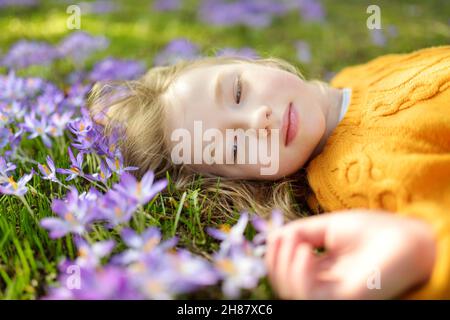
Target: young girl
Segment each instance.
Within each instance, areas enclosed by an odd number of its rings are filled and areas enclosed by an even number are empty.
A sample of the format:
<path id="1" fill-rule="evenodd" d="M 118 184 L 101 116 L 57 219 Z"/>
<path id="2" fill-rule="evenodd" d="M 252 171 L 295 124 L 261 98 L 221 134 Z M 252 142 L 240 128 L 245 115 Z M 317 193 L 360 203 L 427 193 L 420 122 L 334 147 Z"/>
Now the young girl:
<path id="1" fill-rule="evenodd" d="M 202 192 L 210 200 L 215 212 L 225 214 L 235 210 L 249 209 L 265 216 L 274 207 L 281 208 L 288 218 L 302 217 L 301 199 L 305 199 L 312 212 L 321 214 L 297 219 L 270 233 L 268 238 L 266 260 L 272 285 L 282 299 L 325 299 L 450 298 L 450 46 L 439 46 L 420 50 L 407 54 L 389 54 L 360 65 L 346 68 L 336 75 L 329 85 L 319 81 L 306 81 L 295 67 L 280 59 L 205 58 L 152 69 L 140 80 L 108 85 L 97 84 L 92 90 L 91 111 L 94 119 L 105 126 L 105 133 L 110 134 L 118 125 L 126 130 L 120 145 L 127 165 L 139 166 L 138 176 L 150 169 L 162 175 L 168 170 L 178 189 L 187 188 L 198 172 L 202 174 Z M 183 132 L 196 139 L 199 122 L 202 130 L 214 129 L 225 136 L 228 129 L 255 130 L 258 142 L 269 136 L 277 138 L 267 147 L 278 159 L 276 172 L 268 175 L 262 173 L 263 162 L 249 163 L 235 161 L 239 157 L 247 158 L 257 150 L 238 143 L 236 136 L 216 145 L 209 155 L 213 157 L 218 153 L 233 159 L 233 163 L 207 160 L 194 161 L 195 153 L 208 145 L 208 141 L 194 141 L 178 155 L 185 160 L 173 159 L 179 147 L 175 132 Z"/>

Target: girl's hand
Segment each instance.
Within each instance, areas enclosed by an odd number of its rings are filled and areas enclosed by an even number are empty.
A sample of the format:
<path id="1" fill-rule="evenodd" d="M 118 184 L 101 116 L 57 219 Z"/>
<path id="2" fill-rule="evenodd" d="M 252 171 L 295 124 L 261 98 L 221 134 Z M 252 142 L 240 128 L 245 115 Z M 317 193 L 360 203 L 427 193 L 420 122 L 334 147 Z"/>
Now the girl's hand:
<path id="1" fill-rule="evenodd" d="M 411 288 L 426 281 L 432 272 L 435 256 L 435 241 L 432 229 L 427 223 L 417 219 L 402 217 L 383 211 L 359 210 L 342 211 L 304 218 L 292 222 L 270 233 L 267 242 L 266 262 L 271 283 L 281 298 L 286 299 L 385 299 L 394 298 Z M 323 247 L 326 251 L 318 255 L 312 249 Z"/>

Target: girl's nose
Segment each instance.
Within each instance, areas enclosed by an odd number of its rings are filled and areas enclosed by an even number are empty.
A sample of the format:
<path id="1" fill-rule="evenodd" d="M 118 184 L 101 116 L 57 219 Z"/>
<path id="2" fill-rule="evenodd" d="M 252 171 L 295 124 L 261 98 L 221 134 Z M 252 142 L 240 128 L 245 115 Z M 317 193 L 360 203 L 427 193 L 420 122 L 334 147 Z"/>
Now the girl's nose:
<path id="1" fill-rule="evenodd" d="M 272 109 L 269 107 L 264 105 L 259 107 L 255 110 L 253 112 L 251 116 L 251 120 L 250 127 L 253 129 L 265 129 L 270 130 L 271 128 L 271 121 Z"/>

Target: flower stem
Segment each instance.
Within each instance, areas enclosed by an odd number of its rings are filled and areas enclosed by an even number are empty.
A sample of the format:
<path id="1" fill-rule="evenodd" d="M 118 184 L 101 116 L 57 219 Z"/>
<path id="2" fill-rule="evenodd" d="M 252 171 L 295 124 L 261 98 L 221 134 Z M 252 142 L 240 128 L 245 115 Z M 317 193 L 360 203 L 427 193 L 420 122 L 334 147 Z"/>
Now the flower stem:
<path id="1" fill-rule="evenodd" d="M 59 181 L 57 180 L 51 180 L 54 182 L 67 189 L 70 190 L 70 188 Z"/>
<path id="2" fill-rule="evenodd" d="M 81 176 L 93 184 L 97 187 L 105 192 L 109 191 L 104 187 L 100 185 L 94 181 L 90 179 L 86 176 L 82 175 L 84 176 Z"/>

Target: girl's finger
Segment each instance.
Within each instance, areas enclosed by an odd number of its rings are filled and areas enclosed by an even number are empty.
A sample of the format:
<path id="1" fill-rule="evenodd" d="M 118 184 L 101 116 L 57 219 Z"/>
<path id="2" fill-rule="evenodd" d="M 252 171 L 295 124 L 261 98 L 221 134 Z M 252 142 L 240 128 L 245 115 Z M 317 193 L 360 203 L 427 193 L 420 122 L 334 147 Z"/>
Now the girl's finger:
<path id="1" fill-rule="evenodd" d="M 287 234 L 281 238 L 281 242 L 276 259 L 277 266 L 274 270 L 274 281 L 276 285 L 276 288 L 280 295 L 281 296 L 289 296 L 289 292 L 290 284 L 291 280 L 289 271 L 292 265 L 295 253 L 299 246 L 299 242 L 296 233 Z"/>
<path id="2" fill-rule="evenodd" d="M 280 246 L 281 241 L 280 237 L 269 237 L 267 241 L 267 248 L 265 256 L 265 262 L 268 272 L 269 279 L 273 284 L 274 280 L 274 273 L 276 266 L 276 257 L 278 253 Z"/>
<path id="3" fill-rule="evenodd" d="M 303 242 L 308 242 L 314 247 L 320 247 L 325 246 L 325 242 L 327 229 L 331 216 L 332 215 L 326 214 L 321 214 L 323 215 L 309 217 L 300 219 L 292 222 L 286 225 L 283 230 L 278 230 L 283 234 L 288 234 L 295 233 L 298 238 Z"/>
<path id="4" fill-rule="evenodd" d="M 270 247 L 267 254 L 267 261 L 269 272 L 269 278 L 275 289 L 282 297 L 290 295 L 290 288 L 292 284 L 292 279 L 288 278 L 290 274 L 289 270 L 293 263 L 294 255 L 297 250 L 297 246 L 301 243 L 307 244 L 311 249 L 309 254 L 313 255 L 312 248 L 325 246 L 325 239 L 326 229 L 328 222 L 328 217 L 322 217 L 316 216 L 301 219 L 290 223 L 270 233 L 268 239 L 268 247 Z"/>
<path id="5" fill-rule="evenodd" d="M 307 299 L 309 296 L 315 280 L 315 272 L 316 258 L 313 252 L 313 247 L 307 243 L 301 243 L 297 245 L 292 262 L 288 271 L 289 279 L 290 277 L 289 286 L 289 297 L 285 298 L 296 299 Z"/>

